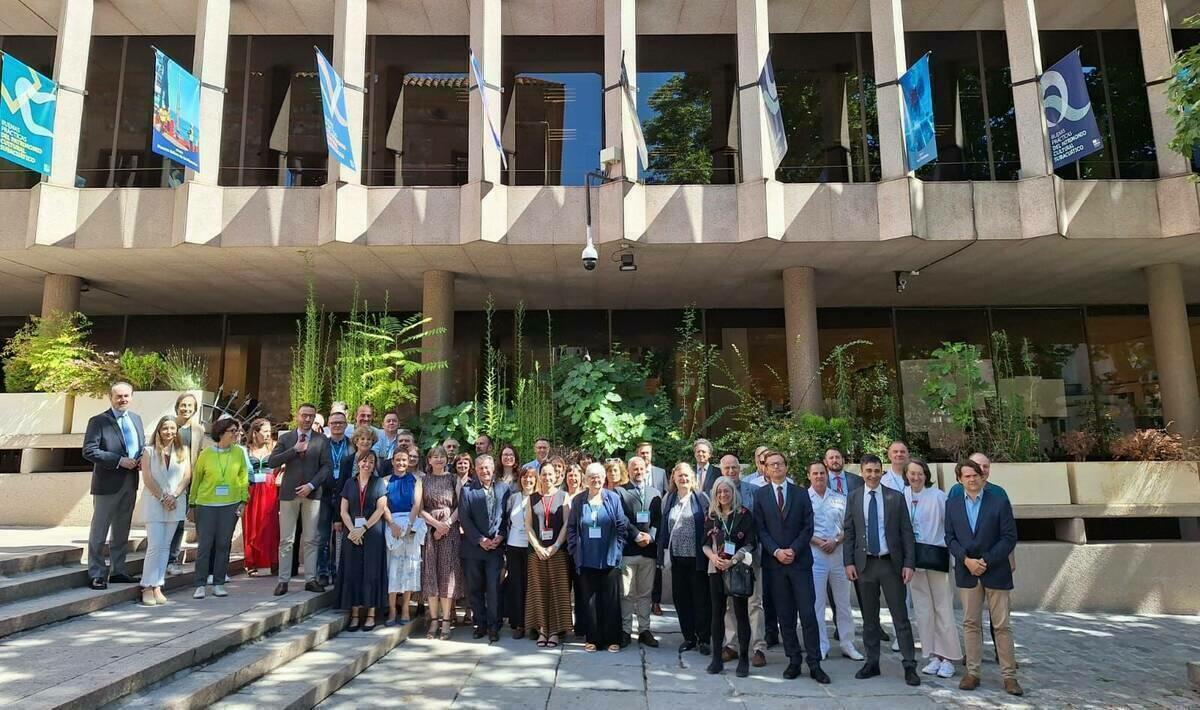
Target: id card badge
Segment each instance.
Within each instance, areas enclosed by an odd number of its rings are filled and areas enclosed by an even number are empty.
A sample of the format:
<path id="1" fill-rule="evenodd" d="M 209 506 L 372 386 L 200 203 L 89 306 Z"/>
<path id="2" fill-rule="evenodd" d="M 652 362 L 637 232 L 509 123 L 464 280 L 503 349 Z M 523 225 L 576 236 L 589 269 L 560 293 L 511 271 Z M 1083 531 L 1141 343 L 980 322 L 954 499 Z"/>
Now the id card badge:
<path id="1" fill-rule="evenodd" d="M 599 539 L 602 537 L 602 533 L 601 528 L 597 527 L 591 527 L 590 525 L 588 535 L 589 539 Z"/>
<path id="2" fill-rule="evenodd" d="M 541 530 L 540 535 L 540 539 L 543 541 L 551 541 L 554 537 L 553 530 Z"/>
<path id="3" fill-rule="evenodd" d="M 214 495 L 220 497 L 227 497 L 230 493 L 230 485 L 217 485 L 214 489 Z"/>
<path id="4" fill-rule="evenodd" d="M 260 473 L 252 473 L 250 477 L 250 482 L 256 484 L 265 482 L 265 475 Z"/>
<path id="5" fill-rule="evenodd" d="M 636 522 L 640 524 L 650 523 L 650 511 L 638 511 L 636 514 Z"/>
<path id="6" fill-rule="evenodd" d="M 356 517 L 354 520 L 354 527 L 359 528 L 365 528 L 367 523 L 366 518 L 362 517 Z"/>
<path id="7" fill-rule="evenodd" d="M 736 553 L 736 545 L 732 542 L 725 542 L 724 545 L 723 550 L 725 554 L 731 557 Z"/>

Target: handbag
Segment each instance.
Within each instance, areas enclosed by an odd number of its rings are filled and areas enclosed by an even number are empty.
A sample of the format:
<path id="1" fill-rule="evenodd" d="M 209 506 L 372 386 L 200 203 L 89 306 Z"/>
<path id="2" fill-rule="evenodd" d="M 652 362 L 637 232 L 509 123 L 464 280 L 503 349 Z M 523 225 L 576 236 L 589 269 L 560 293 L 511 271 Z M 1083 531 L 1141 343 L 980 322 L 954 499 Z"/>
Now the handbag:
<path id="1" fill-rule="evenodd" d="M 732 566 L 722 573 L 724 587 L 726 595 L 743 598 L 749 597 L 753 594 L 755 581 L 753 570 L 749 565 L 739 563 Z"/>
<path id="2" fill-rule="evenodd" d="M 919 543 L 915 543 L 915 564 L 916 568 L 947 573 L 949 569 L 949 552 L 947 547 Z"/>

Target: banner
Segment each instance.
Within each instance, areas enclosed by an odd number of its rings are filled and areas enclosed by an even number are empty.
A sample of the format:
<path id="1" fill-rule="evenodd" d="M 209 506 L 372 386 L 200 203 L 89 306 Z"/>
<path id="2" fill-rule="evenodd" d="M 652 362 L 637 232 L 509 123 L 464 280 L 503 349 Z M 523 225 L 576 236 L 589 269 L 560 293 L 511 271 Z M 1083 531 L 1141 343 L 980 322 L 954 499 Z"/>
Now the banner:
<path id="1" fill-rule="evenodd" d="M 507 170 L 507 160 L 501 138 L 492 120 L 487 101 L 487 87 L 484 81 L 480 67 L 473 51 L 469 49 L 469 61 L 475 83 L 475 87 L 479 93 L 482 111 L 495 149 L 499 152 L 502 169 Z"/>
<path id="2" fill-rule="evenodd" d="M 639 170 L 649 170 L 649 152 L 638 112 L 636 95 L 629 79 L 624 52 L 622 52 L 621 65 L 620 83 L 627 110 L 631 117 L 636 143 L 636 148 L 640 166 Z M 639 173 L 635 170 L 635 175 Z"/>
<path id="3" fill-rule="evenodd" d="M 8 54 L 4 53 L 0 78 L 0 156 L 20 166 L 48 175 L 51 170 L 53 147 L 53 130 L 56 108 L 56 83 Z"/>
<path id="4" fill-rule="evenodd" d="M 344 91 L 345 87 L 343 79 L 339 76 L 320 50 L 314 47 L 316 53 L 326 137 L 329 154 L 343 166 L 350 170 L 356 170 L 353 147 L 351 142 Z"/>
<path id="5" fill-rule="evenodd" d="M 155 47 L 155 63 L 153 111 L 152 151 L 194 170 L 199 170 L 200 83 L 197 78 Z"/>
<path id="6" fill-rule="evenodd" d="M 908 171 L 915 171 L 927 163 L 937 158 L 937 150 L 933 111 L 929 57 L 928 53 L 910 67 L 898 81 L 902 95 L 902 122 L 908 167 Z"/>
<path id="7" fill-rule="evenodd" d="M 763 172 L 773 175 L 775 169 L 779 167 L 788 149 L 786 133 L 771 57 L 769 52 L 759 79 L 759 84 L 768 116 L 768 128 L 770 136 L 773 160 L 773 169 Z"/>
<path id="8" fill-rule="evenodd" d="M 1045 71 L 1040 80 L 1043 108 L 1048 130 L 1054 169 L 1067 165 L 1102 149 L 1104 144 L 1090 100 L 1078 48 Z"/>

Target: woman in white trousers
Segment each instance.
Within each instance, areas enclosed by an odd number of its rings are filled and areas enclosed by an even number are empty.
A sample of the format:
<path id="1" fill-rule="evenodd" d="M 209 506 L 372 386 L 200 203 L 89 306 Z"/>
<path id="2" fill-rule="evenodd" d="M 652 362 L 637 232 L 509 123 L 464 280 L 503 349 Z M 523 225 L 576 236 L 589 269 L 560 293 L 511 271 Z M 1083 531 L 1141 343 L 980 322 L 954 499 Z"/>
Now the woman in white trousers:
<path id="1" fill-rule="evenodd" d="M 953 607 L 953 599 L 948 572 L 917 568 L 908 587 L 924 658 L 930 659 L 923 673 L 949 679 L 955 674 L 954 663 L 963 658 Z M 906 478 L 909 484 L 904 491 L 907 507 L 911 516 L 916 544 L 945 548 L 944 522 L 947 496 L 943 491 L 933 487 L 931 473 L 925 462 L 913 458 L 906 467 Z"/>
<path id="2" fill-rule="evenodd" d="M 148 537 L 148 546 L 141 579 L 142 603 L 148 606 L 164 604 L 168 601 L 162 591 L 170 555 L 171 540 L 176 530 L 185 517 L 187 509 L 187 490 L 190 477 L 190 458 L 179 437 L 176 421 L 173 416 L 164 416 L 159 421 L 140 459 L 140 467 L 143 486 L 141 511 Z"/>

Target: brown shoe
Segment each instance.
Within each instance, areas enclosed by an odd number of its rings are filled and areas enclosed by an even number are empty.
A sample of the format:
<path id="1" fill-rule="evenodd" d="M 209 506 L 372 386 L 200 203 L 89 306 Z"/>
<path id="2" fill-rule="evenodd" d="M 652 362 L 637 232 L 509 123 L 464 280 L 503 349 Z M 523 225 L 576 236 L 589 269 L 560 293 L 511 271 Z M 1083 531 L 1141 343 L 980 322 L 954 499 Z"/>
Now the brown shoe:
<path id="1" fill-rule="evenodd" d="M 722 649 L 722 654 L 721 654 L 723 662 L 729 662 L 738 658 L 738 652 L 727 646 Z"/>
<path id="2" fill-rule="evenodd" d="M 652 609 L 652 614 L 658 616 L 662 616 L 663 612 L 662 608 L 660 604 L 653 604 Z"/>
<path id="3" fill-rule="evenodd" d="M 752 665 L 757 668 L 764 667 L 767 663 L 765 656 L 762 651 L 755 651 L 752 657 Z"/>
<path id="4" fill-rule="evenodd" d="M 1023 696 L 1024 691 L 1015 678 L 1003 679 L 1003 686 L 1006 693 L 1016 696 Z"/>
<path id="5" fill-rule="evenodd" d="M 968 691 L 977 689 L 980 683 L 980 679 L 979 676 L 971 674 L 966 674 L 960 682 L 959 687 L 960 690 L 968 690 Z"/>

